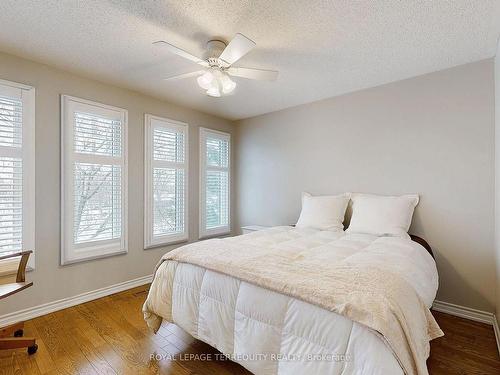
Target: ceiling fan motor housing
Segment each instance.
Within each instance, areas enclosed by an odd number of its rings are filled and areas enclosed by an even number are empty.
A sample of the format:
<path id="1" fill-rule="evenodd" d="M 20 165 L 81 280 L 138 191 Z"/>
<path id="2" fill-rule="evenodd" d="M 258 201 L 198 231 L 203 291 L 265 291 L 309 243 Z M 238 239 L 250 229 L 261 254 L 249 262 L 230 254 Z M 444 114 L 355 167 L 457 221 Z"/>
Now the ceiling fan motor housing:
<path id="1" fill-rule="evenodd" d="M 226 42 L 225 42 L 221 40 L 217 40 L 213 39 L 215 40 L 209 40 L 207 43 L 207 59 L 211 67 L 212 66 L 219 66 L 221 65 L 221 61 L 219 57 L 227 46 Z"/>

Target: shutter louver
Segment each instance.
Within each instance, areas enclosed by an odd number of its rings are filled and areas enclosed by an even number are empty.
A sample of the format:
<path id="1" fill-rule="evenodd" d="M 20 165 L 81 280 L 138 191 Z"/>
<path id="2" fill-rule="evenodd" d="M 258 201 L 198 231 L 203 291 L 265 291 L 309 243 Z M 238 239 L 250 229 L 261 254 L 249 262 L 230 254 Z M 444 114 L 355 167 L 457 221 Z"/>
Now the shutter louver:
<path id="1" fill-rule="evenodd" d="M 119 239 L 122 235 L 122 170 L 120 158 L 122 154 L 122 125 L 121 121 L 91 114 L 74 112 L 74 146 L 75 158 L 73 174 L 74 178 L 73 214 L 73 244 L 80 244 L 88 242 Z M 99 157 L 104 161 L 109 160 L 109 164 L 105 163 L 90 163 L 82 161 L 92 157 Z"/>
<path id="2" fill-rule="evenodd" d="M 229 135 L 222 133 L 203 129 L 201 138 L 203 150 L 202 160 L 203 176 L 202 186 L 204 199 L 203 204 L 202 234 L 221 234 L 229 231 L 230 225 L 230 175 L 229 171 L 230 159 L 230 148 Z"/>
<path id="3" fill-rule="evenodd" d="M 75 169 L 74 173 L 75 177 L 74 196 L 75 211 L 74 220 L 74 242 L 77 244 L 92 241 L 115 239 L 121 238 L 121 166 L 80 163 L 75 163 Z"/>
<path id="4" fill-rule="evenodd" d="M 154 200 L 153 235 L 157 236 L 184 233 L 184 170 L 171 168 L 154 168 L 153 173 L 153 190 Z"/>
<path id="5" fill-rule="evenodd" d="M 181 235 L 186 234 L 185 219 L 185 191 L 186 187 L 185 164 L 185 132 L 184 128 L 177 126 L 169 127 L 169 124 L 165 122 L 157 122 L 153 128 L 152 147 L 153 160 L 152 167 L 152 185 L 153 224 L 152 233 L 153 237 Z"/>
<path id="6" fill-rule="evenodd" d="M 208 135 L 206 142 L 206 154 L 207 166 L 226 168 L 228 167 L 229 159 L 229 141 L 216 138 L 211 138 Z"/>
<path id="7" fill-rule="evenodd" d="M 121 145 L 122 136 L 121 121 L 105 118 L 93 115 L 75 112 L 75 118 L 74 141 L 74 152 L 85 154 L 110 156 L 121 157 L 122 143 Z"/>
<path id="8" fill-rule="evenodd" d="M 0 146 L 15 147 L 22 147 L 22 100 L 10 98 L 0 96 Z"/>
<path id="9" fill-rule="evenodd" d="M 21 250 L 22 248 L 22 189 L 22 159 L 5 157 L 0 157 L 0 253 Z"/>
<path id="10" fill-rule="evenodd" d="M 154 160 L 160 160 L 169 162 L 184 163 L 184 135 L 185 134 L 157 126 L 154 128 L 153 139 L 153 156 Z"/>
<path id="11" fill-rule="evenodd" d="M 0 96 L 0 144 L 2 151 L 0 158 L 0 254 L 3 253 L 22 250 L 23 240 L 23 163 L 20 151 L 22 147 L 23 104 L 20 99 Z"/>
<path id="12" fill-rule="evenodd" d="M 210 229 L 228 225 L 228 200 L 229 196 L 228 185 L 228 173 L 224 171 L 219 171 L 207 170 L 206 175 L 206 228 Z"/>

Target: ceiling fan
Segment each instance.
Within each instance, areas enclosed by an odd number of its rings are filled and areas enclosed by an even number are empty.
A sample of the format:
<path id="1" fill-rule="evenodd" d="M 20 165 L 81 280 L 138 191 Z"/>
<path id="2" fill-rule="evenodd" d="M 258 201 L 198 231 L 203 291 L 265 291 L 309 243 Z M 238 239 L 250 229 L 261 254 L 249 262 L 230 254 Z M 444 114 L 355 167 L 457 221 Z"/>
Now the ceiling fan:
<path id="1" fill-rule="evenodd" d="M 205 60 L 189 53 L 184 50 L 164 41 L 159 41 L 152 43 L 155 47 L 164 49 L 170 52 L 174 53 L 203 67 L 205 69 L 166 78 L 166 80 L 175 80 L 192 77 L 197 77 L 198 85 L 205 90 L 207 95 L 214 97 L 218 97 L 232 93 L 236 87 L 236 83 L 229 77 L 231 76 L 257 80 L 265 80 L 272 81 L 277 79 L 279 71 L 257 69 L 231 66 L 236 62 L 254 48 L 256 43 L 238 32 L 228 45 L 225 41 L 215 39 L 207 41 L 207 52 Z"/>

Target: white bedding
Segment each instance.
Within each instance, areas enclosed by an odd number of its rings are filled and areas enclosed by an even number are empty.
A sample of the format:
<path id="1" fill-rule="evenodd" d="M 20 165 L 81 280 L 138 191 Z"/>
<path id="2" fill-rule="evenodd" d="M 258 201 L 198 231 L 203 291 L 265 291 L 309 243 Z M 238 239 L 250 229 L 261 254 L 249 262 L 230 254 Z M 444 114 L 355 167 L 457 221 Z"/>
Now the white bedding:
<path id="1" fill-rule="evenodd" d="M 377 332 L 337 314 L 307 303 L 195 265 L 166 261 L 158 269 L 145 306 L 145 311 L 149 311 L 180 326 L 193 336 L 213 346 L 256 374 L 403 374 L 402 369 L 383 338 Z M 243 244 L 248 243 L 272 246 L 276 249 L 328 249 L 325 262 L 339 262 L 371 265 L 402 275 L 429 308 L 437 291 L 438 279 L 434 260 L 421 245 L 407 239 L 304 229 L 296 229 L 289 227 L 277 227 L 227 239 Z"/>

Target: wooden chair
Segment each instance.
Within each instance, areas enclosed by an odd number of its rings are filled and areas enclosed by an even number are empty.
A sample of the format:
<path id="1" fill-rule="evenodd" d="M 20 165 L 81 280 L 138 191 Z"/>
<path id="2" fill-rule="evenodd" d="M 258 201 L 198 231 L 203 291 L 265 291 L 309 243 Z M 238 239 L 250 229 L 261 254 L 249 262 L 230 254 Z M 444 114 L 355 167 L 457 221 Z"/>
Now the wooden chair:
<path id="1" fill-rule="evenodd" d="M 32 354 L 36 353 L 38 346 L 35 338 L 23 337 L 24 322 L 19 322 L 0 329 L 0 350 L 22 348 L 27 348 L 28 354 Z M 0 256 L 0 261 L 11 258 L 20 257 L 16 278 L 15 282 L 0 284 L 0 299 L 2 299 L 19 292 L 33 285 L 33 282 L 26 283 L 25 278 L 26 268 L 29 257 L 32 251 L 25 251 L 2 256 Z"/>

